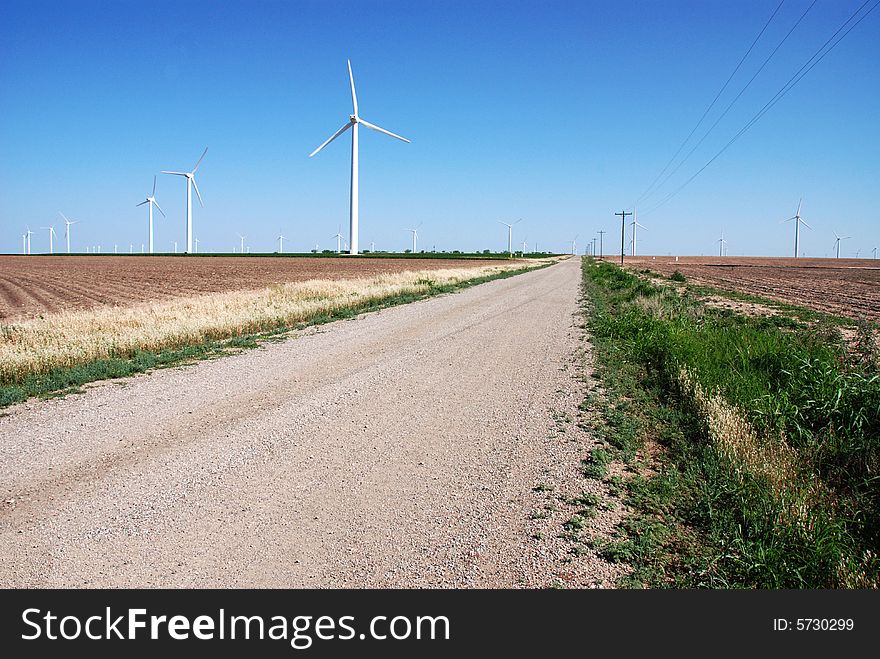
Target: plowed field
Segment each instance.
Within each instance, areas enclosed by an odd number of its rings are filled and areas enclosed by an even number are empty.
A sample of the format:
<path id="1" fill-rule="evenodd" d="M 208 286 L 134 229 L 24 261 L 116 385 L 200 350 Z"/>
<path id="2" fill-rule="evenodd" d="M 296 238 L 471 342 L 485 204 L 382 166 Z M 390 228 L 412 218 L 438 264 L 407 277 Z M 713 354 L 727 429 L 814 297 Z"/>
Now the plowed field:
<path id="1" fill-rule="evenodd" d="M 486 266 L 492 263 L 484 260 L 431 259 L 337 258 L 210 257 L 191 258 L 175 257 L 86 256 L 2 256 L 0 260 L 0 322 L 65 310 L 82 309 L 103 305 L 121 306 L 146 301 L 154 301 L 221 291 L 258 289 L 274 284 L 315 279 L 349 279 L 404 271 Z"/>
<path id="2" fill-rule="evenodd" d="M 696 257 L 656 257 L 626 257 L 625 266 L 634 269 L 647 269 L 668 276 L 679 270 L 690 282 L 726 290 L 746 293 L 842 316 L 880 321 L 880 261 L 865 259 L 808 259 L 804 258 Z"/>

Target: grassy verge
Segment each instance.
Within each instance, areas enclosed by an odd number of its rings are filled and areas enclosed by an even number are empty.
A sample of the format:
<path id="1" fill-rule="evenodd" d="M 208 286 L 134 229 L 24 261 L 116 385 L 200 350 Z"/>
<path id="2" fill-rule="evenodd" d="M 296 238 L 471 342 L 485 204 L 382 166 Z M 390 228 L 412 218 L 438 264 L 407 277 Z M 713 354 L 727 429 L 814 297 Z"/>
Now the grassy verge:
<path id="1" fill-rule="evenodd" d="M 94 381 L 125 377 L 151 370 L 219 356 L 235 351 L 255 347 L 266 340 L 277 340 L 292 330 L 352 317 L 359 314 L 415 301 L 439 294 L 451 292 L 497 279 L 509 277 L 546 266 L 546 263 L 523 268 L 479 270 L 473 277 L 430 278 L 420 273 L 413 281 L 365 294 L 348 289 L 357 283 L 345 282 L 345 288 L 330 295 L 302 285 L 291 285 L 299 297 L 305 296 L 305 301 L 321 303 L 296 309 L 295 313 L 279 314 L 275 304 L 272 312 L 264 318 L 244 325 L 239 322 L 223 325 L 219 332 L 214 325 L 207 331 L 187 332 L 180 336 L 160 334 L 161 339 L 154 348 L 145 348 L 146 340 L 139 345 L 137 335 L 127 347 L 117 339 L 111 339 L 108 354 L 74 363 L 38 368 L 48 360 L 38 360 L 32 372 L 8 370 L 0 381 L 0 408 L 35 397 L 46 397 L 76 392 L 83 385 Z M 0 340 L 9 348 L 16 339 L 17 329 L 15 325 L 0 327 Z M 206 316 L 217 308 L 213 306 L 193 310 L 193 304 L 183 304 L 187 314 L 200 313 Z M 48 342 L 57 345 L 61 339 L 53 335 Z M 204 297 L 214 298 L 228 294 Z M 113 309 L 106 311 L 112 317 Z"/>
<path id="2" fill-rule="evenodd" d="M 584 285 L 588 302 L 585 310 L 606 395 L 596 424 L 607 439 L 605 451 L 632 461 L 634 455 L 659 454 L 651 468 L 626 481 L 628 501 L 635 511 L 620 528 L 618 539 L 599 548 L 606 559 L 630 563 L 635 568 L 626 585 L 689 587 L 828 588 L 877 586 L 880 580 L 880 369 L 871 326 L 861 325 L 862 338 L 849 346 L 824 323 L 805 323 L 801 314 L 750 317 L 706 306 L 693 291 L 661 287 L 610 264 L 584 260 Z M 601 465 L 607 454 L 589 458 L 584 475 L 602 477 Z"/>

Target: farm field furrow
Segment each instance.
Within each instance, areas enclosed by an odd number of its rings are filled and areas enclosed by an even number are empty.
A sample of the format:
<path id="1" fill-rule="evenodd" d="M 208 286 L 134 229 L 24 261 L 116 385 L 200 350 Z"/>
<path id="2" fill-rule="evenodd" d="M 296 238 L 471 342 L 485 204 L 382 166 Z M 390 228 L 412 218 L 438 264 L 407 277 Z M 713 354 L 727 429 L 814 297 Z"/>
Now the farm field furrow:
<path id="1" fill-rule="evenodd" d="M 863 318 L 874 321 L 880 320 L 880 267 L 876 261 L 864 259 L 819 259 L 720 257 L 679 257 L 678 262 L 674 258 L 645 256 L 625 259 L 626 267 L 635 270 L 647 269 L 668 277 L 678 270 L 691 283 L 754 295 L 854 319 Z"/>
<path id="2" fill-rule="evenodd" d="M 188 258 L 165 256 L 144 257 L 136 256 L 0 256 L 0 321 L 6 322 L 61 311 L 86 309 L 103 305 L 125 306 L 139 302 L 164 300 L 178 297 L 237 290 L 254 290 L 277 284 L 315 279 L 351 279 L 405 271 L 476 267 L 488 265 L 486 260 L 450 259 L 404 259 L 386 258 L 352 259 L 348 258 L 219 257 Z"/>

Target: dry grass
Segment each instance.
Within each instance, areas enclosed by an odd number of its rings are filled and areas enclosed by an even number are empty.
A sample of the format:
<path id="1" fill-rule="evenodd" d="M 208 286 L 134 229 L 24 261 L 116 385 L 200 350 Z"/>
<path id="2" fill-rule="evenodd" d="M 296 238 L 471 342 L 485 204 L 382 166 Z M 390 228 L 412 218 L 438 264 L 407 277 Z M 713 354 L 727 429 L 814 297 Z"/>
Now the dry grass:
<path id="1" fill-rule="evenodd" d="M 469 268 L 424 270 L 380 275 L 368 278 L 343 280 L 316 280 L 275 285 L 261 290 L 216 293 L 123 307 L 102 307 L 80 311 L 62 312 L 0 326 L 0 383 L 20 382 L 29 375 L 45 373 L 54 368 L 76 366 L 98 359 L 133 355 L 139 351 L 157 351 L 201 342 L 207 339 L 221 339 L 293 325 L 327 314 L 405 295 L 424 294 L 434 286 L 455 284 L 522 268 L 522 263 Z M 535 262 L 535 268 L 544 262 Z"/>

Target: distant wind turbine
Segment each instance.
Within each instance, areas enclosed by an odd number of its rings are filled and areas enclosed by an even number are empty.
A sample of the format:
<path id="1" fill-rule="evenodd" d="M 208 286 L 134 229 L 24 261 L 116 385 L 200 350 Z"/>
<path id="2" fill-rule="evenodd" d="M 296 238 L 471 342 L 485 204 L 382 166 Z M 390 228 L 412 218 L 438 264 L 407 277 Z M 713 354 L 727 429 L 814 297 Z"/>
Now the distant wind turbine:
<path id="1" fill-rule="evenodd" d="M 187 181 L 187 197 L 186 220 L 186 253 L 192 253 L 192 214 L 191 191 L 194 186 L 201 206 L 203 207 L 203 203 L 195 178 L 195 174 L 207 152 L 207 146 L 202 155 L 191 172 L 162 171 L 163 174 L 177 175 L 185 177 Z"/>
<path id="2" fill-rule="evenodd" d="M 503 225 L 508 227 L 508 252 L 511 257 L 513 253 L 512 250 L 512 227 L 522 221 L 522 218 L 511 224 L 499 220 L 498 222 Z"/>
<path id="3" fill-rule="evenodd" d="M 341 251 L 341 241 L 342 237 L 341 232 L 341 226 L 336 235 L 331 236 L 331 238 L 336 238 L 337 242 L 337 247 L 336 252 L 338 255 Z"/>
<path id="4" fill-rule="evenodd" d="M 244 254 L 245 251 L 244 242 L 247 236 L 242 235 L 237 233 L 236 235 L 240 238 L 240 254 Z"/>
<path id="5" fill-rule="evenodd" d="M 358 254 L 358 130 L 359 124 L 399 140 L 409 143 L 410 140 L 372 124 L 361 118 L 358 113 L 358 107 L 350 60 L 348 64 L 353 110 L 348 122 L 310 154 L 310 158 L 317 154 L 326 146 L 350 128 L 352 132 L 351 170 L 350 203 L 350 237 L 351 243 L 350 254 L 354 255 Z"/>
<path id="6" fill-rule="evenodd" d="M 54 254 L 54 241 L 53 241 L 56 231 L 55 233 L 54 225 L 51 225 L 47 227 L 40 227 L 43 229 L 47 229 L 49 232 L 50 254 Z"/>
<path id="7" fill-rule="evenodd" d="M 633 219 L 631 223 L 632 227 L 631 252 L 632 256 L 637 256 L 637 237 L 636 235 L 637 227 L 640 227 L 646 230 L 648 229 L 644 226 L 637 222 L 637 216 L 635 208 L 633 214 Z"/>
<path id="8" fill-rule="evenodd" d="M 27 254 L 30 255 L 31 253 L 31 236 L 34 232 L 30 230 L 28 225 L 26 225 L 26 229 L 27 243 Z"/>
<path id="9" fill-rule="evenodd" d="M 375 253 L 375 241 L 371 241 L 371 253 Z"/>
<path id="10" fill-rule="evenodd" d="M 199 239 L 200 238 L 195 237 L 194 240 L 194 253 L 198 253 Z"/>
<path id="11" fill-rule="evenodd" d="M 279 253 L 283 255 L 283 243 L 284 237 L 282 233 L 279 233 L 278 239 L 279 241 Z"/>
<path id="12" fill-rule="evenodd" d="M 800 211 L 802 203 L 802 197 L 798 204 L 796 215 L 782 221 L 787 222 L 793 220 L 795 221 L 795 240 L 794 257 L 799 258 L 799 230 L 801 223 L 809 229 L 813 228 L 803 220 L 800 215 Z"/>
<path id="13" fill-rule="evenodd" d="M 79 222 L 80 221 L 73 221 L 68 219 L 64 214 L 59 211 L 59 213 L 63 219 L 65 223 L 66 252 L 70 255 L 70 226 Z"/>
<path id="14" fill-rule="evenodd" d="M 521 256 L 524 256 L 525 250 L 526 252 L 527 243 L 525 237 L 522 242 Z"/>
<path id="15" fill-rule="evenodd" d="M 412 253 L 415 254 L 417 249 L 417 238 L 418 234 L 417 232 L 418 228 L 423 224 L 419 223 L 415 228 L 411 229 L 404 229 L 404 231 L 409 231 L 412 235 Z"/>
<path id="16" fill-rule="evenodd" d="M 155 193 L 157 181 L 157 176 L 154 175 L 154 183 L 152 193 L 146 197 L 144 201 L 135 206 L 141 206 L 145 204 L 149 204 L 149 226 L 148 235 L 149 253 L 152 254 L 154 250 L 153 229 L 153 205 L 157 208 L 164 218 L 166 216 L 155 200 Z M 189 205 L 189 192 L 188 194 L 188 207 Z"/>
<path id="17" fill-rule="evenodd" d="M 835 244 L 836 252 L 836 258 L 839 259 L 840 257 L 840 241 L 852 238 L 848 236 L 839 236 L 834 230 L 833 232 L 836 238 Z"/>
<path id="18" fill-rule="evenodd" d="M 873 258 L 875 261 L 877 257 L 877 250 L 878 248 L 876 246 L 872 248 L 872 252 Z"/>
<path id="19" fill-rule="evenodd" d="M 573 238 L 571 242 L 572 244 L 572 255 L 576 255 L 576 241 L 579 235 L 580 234 L 576 234 L 574 238 Z"/>
<path id="20" fill-rule="evenodd" d="M 723 257 L 724 255 L 724 249 L 727 243 L 727 242 L 724 238 L 723 234 L 723 230 L 720 239 L 718 240 L 719 246 L 719 257 Z"/>

